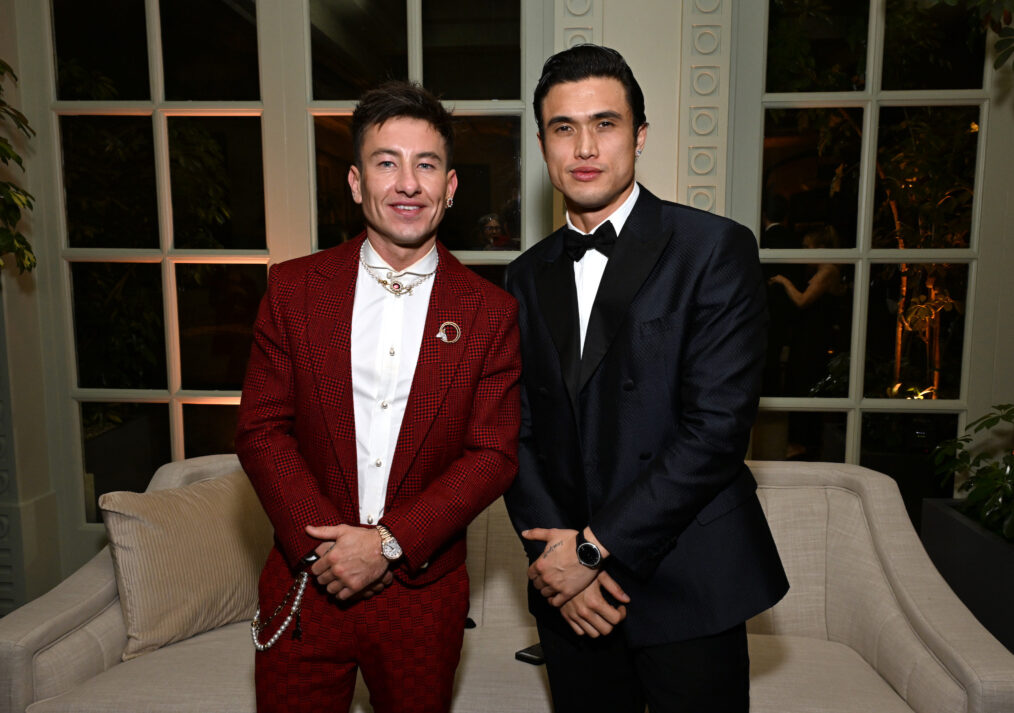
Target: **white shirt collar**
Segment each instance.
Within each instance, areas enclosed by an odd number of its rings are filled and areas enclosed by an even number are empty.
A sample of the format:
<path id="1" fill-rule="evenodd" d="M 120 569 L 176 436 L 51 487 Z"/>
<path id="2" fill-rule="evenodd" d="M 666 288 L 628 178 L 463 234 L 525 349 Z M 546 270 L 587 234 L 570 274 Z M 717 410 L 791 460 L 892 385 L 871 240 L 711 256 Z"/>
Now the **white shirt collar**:
<path id="1" fill-rule="evenodd" d="M 634 207 L 640 192 L 639 184 L 635 182 L 633 190 L 626 200 L 609 216 L 597 225 L 590 231 L 586 234 L 591 234 L 607 220 L 611 222 L 618 237 Z M 573 224 L 568 212 L 566 216 L 567 226 L 578 232 L 585 233 Z"/>
<path id="2" fill-rule="evenodd" d="M 435 243 L 425 255 L 414 263 L 403 270 L 399 271 L 394 270 L 376 251 L 368 239 L 364 243 L 362 256 L 367 265 L 375 269 L 385 269 L 396 275 L 410 274 L 421 275 L 434 271 L 438 262 L 438 254 Z"/>

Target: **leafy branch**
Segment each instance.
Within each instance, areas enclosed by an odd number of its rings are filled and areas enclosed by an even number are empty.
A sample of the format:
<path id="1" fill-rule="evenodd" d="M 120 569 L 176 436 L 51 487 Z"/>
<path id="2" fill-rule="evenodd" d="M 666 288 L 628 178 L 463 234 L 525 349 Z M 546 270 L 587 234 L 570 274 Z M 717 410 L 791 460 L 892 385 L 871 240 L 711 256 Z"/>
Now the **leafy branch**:
<path id="1" fill-rule="evenodd" d="M 28 240 L 17 228 L 22 216 L 23 211 L 31 211 L 34 206 L 34 196 L 12 181 L 0 180 L 0 267 L 4 266 L 3 255 L 12 254 L 21 273 L 32 270 L 36 264 L 36 257 Z M 5 101 L 3 97 L 3 83 L 8 74 L 16 85 L 17 77 L 10 66 L 4 61 L 0 59 L 0 125 L 6 126 L 12 123 L 15 130 L 20 132 L 30 139 L 35 133 L 24 115 Z M 24 163 L 7 136 L 0 135 L 0 161 L 5 167 L 14 164 L 24 172 Z"/>
<path id="2" fill-rule="evenodd" d="M 974 452 L 970 447 L 973 440 L 972 434 L 991 430 L 1003 424 L 1014 425 L 1014 404 L 993 405 L 993 411 L 973 421 L 966 427 L 966 435 L 944 441 L 938 445 L 934 452 L 935 471 L 947 482 L 952 478 L 965 478 L 958 490 L 968 493 L 960 508 L 963 512 L 1008 540 L 1014 542 L 1014 451 L 1011 446 L 1009 434 L 999 449 L 984 449 Z"/>

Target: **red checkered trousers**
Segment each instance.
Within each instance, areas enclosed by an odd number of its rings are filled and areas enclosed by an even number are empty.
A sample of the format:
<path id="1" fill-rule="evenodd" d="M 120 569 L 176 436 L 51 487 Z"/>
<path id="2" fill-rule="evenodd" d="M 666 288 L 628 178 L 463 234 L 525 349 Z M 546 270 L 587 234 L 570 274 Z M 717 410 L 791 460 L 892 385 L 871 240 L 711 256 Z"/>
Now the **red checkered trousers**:
<path id="1" fill-rule="evenodd" d="M 459 661 L 468 602 L 468 578 L 463 565 L 434 582 L 417 588 L 396 581 L 377 596 L 348 605 L 340 603 L 310 579 L 304 595 L 299 624 L 301 632 L 299 639 L 292 637 L 295 621 L 270 649 L 256 654 L 256 680 L 257 710 L 261 713 L 348 711 L 354 694 L 357 668 L 362 672 L 375 713 L 442 713 L 450 709 L 454 675 Z M 262 613 L 273 611 L 292 585 L 293 577 L 279 552 L 273 549 L 260 579 L 259 592 Z M 271 624 L 277 625 L 285 614 L 284 610 Z M 276 630 L 269 625 L 263 639 Z"/>

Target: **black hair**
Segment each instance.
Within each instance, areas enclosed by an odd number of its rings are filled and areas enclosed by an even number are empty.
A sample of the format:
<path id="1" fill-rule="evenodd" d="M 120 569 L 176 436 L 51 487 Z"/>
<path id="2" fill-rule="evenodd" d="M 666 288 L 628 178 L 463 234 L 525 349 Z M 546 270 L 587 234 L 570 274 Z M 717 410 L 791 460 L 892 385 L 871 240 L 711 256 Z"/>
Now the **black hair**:
<path id="1" fill-rule="evenodd" d="M 401 81 L 389 81 L 364 93 L 352 115 L 353 156 L 356 166 L 362 169 L 361 151 L 366 131 L 373 126 L 379 126 L 389 119 L 402 118 L 412 118 L 426 121 L 443 137 L 446 150 L 447 170 L 452 166 L 454 131 L 451 115 L 434 95 L 417 83 Z"/>
<path id="2" fill-rule="evenodd" d="M 558 84 L 577 81 L 594 77 L 614 78 L 623 85 L 633 117 L 635 138 L 640 127 L 646 124 L 643 93 L 630 68 L 620 53 L 613 49 L 593 44 L 580 44 L 549 57 L 544 64 L 541 76 L 534 92 L 534 107 L 539 133 L 544 131 L 542 111 L 544 100 L 550 89 Z"/>

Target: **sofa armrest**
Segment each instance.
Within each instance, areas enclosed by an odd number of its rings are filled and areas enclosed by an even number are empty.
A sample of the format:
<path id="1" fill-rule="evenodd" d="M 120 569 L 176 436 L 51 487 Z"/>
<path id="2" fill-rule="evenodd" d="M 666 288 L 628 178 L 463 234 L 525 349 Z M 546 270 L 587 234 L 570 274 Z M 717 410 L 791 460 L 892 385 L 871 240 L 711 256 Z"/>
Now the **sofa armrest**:
<path id="1" fill-rule="evenodd" d="M 845 644 L 861 655 L 918 713 L 961 710 L 970 713 L 999 713 L 1014 710 L 1014 656 L 986 631 L 950 589 L 930 561 L 908 517 L 895 482 L 887 476 L 858 466 L 841 464 L 757 462 L 750 465 L 768 499 L 778 498 L 780 492 L 809 493 L 805 499 L 816 504 L 813 513 L 823 513 L 825 523 L 819 551 L 808 547 L 808 569 L 824 567 L 818 588 L 807 580 L 806 585 L 823 594 L 819 606 L 811 594 L 804 598 L 807 606 L 821 608 L 820 615 L 805 617 L 819 624 L 826 639 Z M 786 535 L 797 535 L 793 523 L 771 522 Z M 795 518 L 797 514 L 783 507 L 775 509 L 775 518 Z"/>
<path id="2" fill-rule="evenodd" d="M 954 593 L 933 565 L 907 515 L 894 481 L 877 473 L 880 487 L 891 491 L 891 497 L 876 493 L 864 494 L 863 503 L 875 547 L 890 587 L 904 616 L 904 624 L 910 628 L 921 643 L 966 692 L 968 713 L 999 713 L 1014 710 L 1014 656 L 982 626 Z M 904 650 L 900 648 L 893 652 L 891 668 L 899 672 L 911 667 L 905 697 L 916 710 L 933 710 L 940 704 L 931 700 L 924 684 L 925 678 L 940 673 L 927 661 L 920 672 Z"/>
<path id="3" fill-rule="evenodd" d="M 21 713 L 34 701 L 57 695 L 107 669 L 120 661 L 126 642 L 126 632 L 119 601 L 111 555 L 107 546 L 91 560 L 49 592 L 0 619 L 0 713 Z"/>

